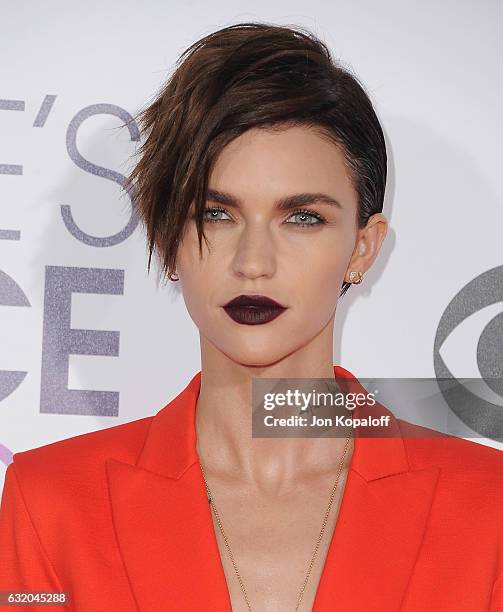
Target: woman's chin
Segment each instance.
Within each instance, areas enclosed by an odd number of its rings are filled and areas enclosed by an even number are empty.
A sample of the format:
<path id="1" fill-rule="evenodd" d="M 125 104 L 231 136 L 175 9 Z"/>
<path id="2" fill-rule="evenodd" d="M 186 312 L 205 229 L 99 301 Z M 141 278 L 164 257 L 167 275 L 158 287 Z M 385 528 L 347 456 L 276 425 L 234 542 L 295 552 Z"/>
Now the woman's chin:
<path id="1" fill-rule="evenodd" d="M 273 365 L 288 355 L 295 350 L 293 347 L 282 347 L 275 343 L 275 346 L 264 346 L 264 344 L 256 346 L 249 346 L 241 347 L 234 342 L 231 347 L 226 347 L 223 351 L 231 360 L 243 366 L 250 367 L 265 367 Z"/>

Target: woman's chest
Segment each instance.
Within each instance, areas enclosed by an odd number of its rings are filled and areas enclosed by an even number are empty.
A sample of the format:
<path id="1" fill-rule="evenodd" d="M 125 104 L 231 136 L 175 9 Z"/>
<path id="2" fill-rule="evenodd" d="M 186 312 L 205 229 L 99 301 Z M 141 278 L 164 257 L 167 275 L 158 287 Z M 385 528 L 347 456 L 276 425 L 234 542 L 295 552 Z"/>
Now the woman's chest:
<path id="1" fill-rule="evenodd" d="M 318 585 L 323 572 L 326 557 L 333 535 L 340 503 L 343 482 L 343 477 L 331 501 L 332 486 L 317 485 L 312 487 L 309 494 L 292 495 L 273 499 L 256 499 L 229 494 L 213 500 L 212 519 L 232 606 L 233 612 L 255 612 L 306 611 L 312 609 Z"/>

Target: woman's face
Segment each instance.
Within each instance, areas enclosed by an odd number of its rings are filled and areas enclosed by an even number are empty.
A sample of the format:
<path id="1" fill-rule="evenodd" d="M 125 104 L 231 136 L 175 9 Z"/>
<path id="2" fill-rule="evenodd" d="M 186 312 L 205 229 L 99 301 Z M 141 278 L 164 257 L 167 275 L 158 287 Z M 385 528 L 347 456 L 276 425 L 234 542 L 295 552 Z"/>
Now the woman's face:
<path id="1" fill-rule="evenodd" d="M 342 152 L 325 137 L 309 127 L 289 127 L 281 131 L 249 130 L 225 147 L 217 159 L 209 179 L 209 195 L 205 217 L 205 233 L 208 239 L 209 251 L 203 240 L 203 258 L 199 257 L 197 233 L 192 213 L 177 255 L 177 272 L 188 311 L 203 337 L 234 361 L 244 365 L 269 365 L 307 345 L 333 320 L 342 284 L 352 269 L 364 271 L 370 264 L 379 241 L 361 237 L 357 225 L 357 195 L 348 174 Z M 229 301 L 242 294 L 264 294 L 287 308 L 281 314 L 267 323 L 253 325 L 236 322 L 223 308 Z"/>

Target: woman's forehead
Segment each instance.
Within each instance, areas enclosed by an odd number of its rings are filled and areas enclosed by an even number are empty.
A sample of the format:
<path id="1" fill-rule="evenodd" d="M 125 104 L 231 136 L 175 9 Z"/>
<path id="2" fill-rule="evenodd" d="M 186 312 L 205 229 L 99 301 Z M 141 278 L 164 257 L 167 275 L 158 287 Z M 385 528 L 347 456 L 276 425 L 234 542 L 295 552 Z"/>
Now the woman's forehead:
<path id="1" fill-rule="evenodd" d="M 354 199 L 355 195 L 353 185 L 345 156 L 339 147 L 314 129 L 302 126 L 296 126 L 280 130 L 252 129 L 233 140 L 223 149 L 215 161 L 209 179 L 209 192 L 216 194 L 213 201 L 230 206 L 245 205 L 250 201 L 267 199 L 270 203 L 282 201 L 295 195 L 310 194 L 326 195 L 326 202 L 330 199 L 341 202 Z"/>

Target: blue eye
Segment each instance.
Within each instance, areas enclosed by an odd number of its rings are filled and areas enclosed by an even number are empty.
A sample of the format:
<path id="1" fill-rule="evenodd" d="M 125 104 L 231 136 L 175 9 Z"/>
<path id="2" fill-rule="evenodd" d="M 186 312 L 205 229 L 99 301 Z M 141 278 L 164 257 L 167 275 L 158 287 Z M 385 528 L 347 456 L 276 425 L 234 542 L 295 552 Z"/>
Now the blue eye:
<path id="1" fill-rule="evenodd" d="M 205 221 L 214 222 L 227 221 L 231 218 L 223 219 L 217 215 L 223 214 L 227 215 L 227 213 L 224 209 L 220 208 L 213 207 L 211 208 L 206 208 L 204 212 L 204 217 L 203 217 Z"/>
<path id="2" fill-rule="evenodd" d="M 322 224 L 326 223 L 321 215 L 312 211 L 304 210 L 298 210 L 291 215 L 286 222 L 301 226 L 310 226 Z M 289 220 L 294 219 L 296 218 L 300 220 L 294 221 Z"/>

